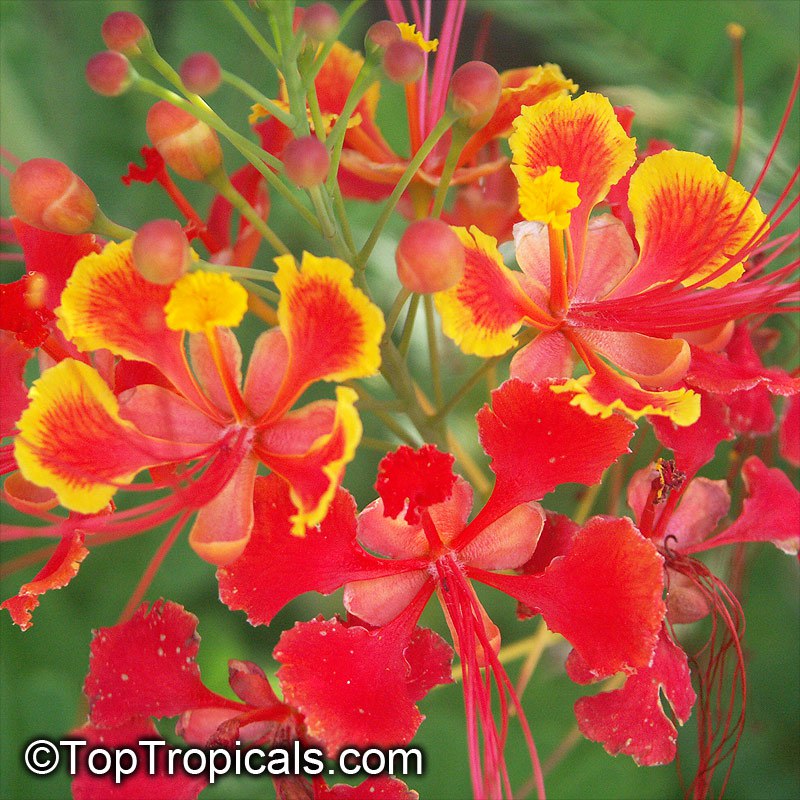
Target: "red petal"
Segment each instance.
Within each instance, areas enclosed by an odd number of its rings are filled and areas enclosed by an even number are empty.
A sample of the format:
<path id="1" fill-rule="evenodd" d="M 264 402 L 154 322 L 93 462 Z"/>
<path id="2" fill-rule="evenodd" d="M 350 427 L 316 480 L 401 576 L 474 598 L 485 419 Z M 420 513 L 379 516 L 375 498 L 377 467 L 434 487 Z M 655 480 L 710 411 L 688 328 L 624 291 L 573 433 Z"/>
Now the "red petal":
<path id="1" fill-rule="evenodd" d="M 375 487 L 383 501 L 385 515 L 396 519 L 405 508 L 404 518 L 410 525 L 420 521 L 420 511 L 450 498 L 456 478 L 452 470 L 454 459 L 452 455 L 440 452 L 435 445 L 427 444 L 417 450 L 402 445 L 395 452 L 387 454 L 380 462 Z"/>
<path id="2" fill-rule="evenodd" d="M 797 554 L 800 549 L 800 492 L 794 487 L 786 474 L 777 468 L 768 468 L 759 458 L 752 456 L 743 463 L 742 471 L 749 496 L 744 502 L 742 514 L 726 531 L 688 552 L 695 551 L 737 542 L 770 542 L 786 553 Z"/>
<path id="3" fill-rule="evenodd" d="M 0 285 L 0 331 L 8 331 L 14 333 L 18 342 L 28 348 L 35 348 L 42 344 L 50 335 L 55 317 L 51 310 L 44 303 L 44 296 L 41 280 L 36 274 L 29 274 L 12 283 Z"/>
<path id="4" fill-rule="evenodd" d="M 643 538 L 628 519 L 598 518 L 589 521 L 575 538 L 566 556 L 554 559 L 542 575 L 501 575 L 468 568 L 468 574 L 511 595 L 541 613 L 549 628 L 564 635 L 586 661 L 592 673 L 600 677 L 649 664 L 665 611 L 663 600 L 663 560 L 651 542 Z"/>
<path id="5" fill-rule="evenodd" d="M 599 481 L 604 470 L 628 449 L 627 445 L 636 427 L 632 423 L 616 414 L 605 419 L 592 416 L 570 405 L 571 395 L 554 394 L 547 385 L 534 385 L 511 379 L 492 393 L 492 407 L 485 406 L 479 411 L 477 418 L 482 446 L 492 460 L 491 467 L 497 478 L 491 498 L 467 530 L 483 527 L 515 506 L 527 501 L 538 500 L 562 483 L 575 482 L 589 485 Z"/>
<path id="6" fill-rule="evenodd" d="M 689 426 L 678 426 L 667 417 L 655 416 L 649 418 L 659 442 L 673 451 L 677 467 L 690 478 L 704 465 L 712 459 L 720 442 L 734 438 L 734 433 L 729 424 L 729 415 L 727 407 L 717 396 L 701 391 L 701 413 L 697 421 Z"/>
<path id="7" fill-rule="evenodd" d="M 395 778 L 384 775 L 369 778 L 357 786 L 350 786 L 343 784 L 338 784 L 332 787 L 325 786 L 315 791 L 314 800 L 418 800 L 418 793 L 408 788 L 405 783 Z"/>
<path id="8" fill-rule="evenodd" d="M 171 775 L 167 769 L 167 746 L 154 746 L 157 767 L 155 775 L 148 774 L 147 768 L 150 748 L 137 746 L 140 740 L 163 741 L 151 720 L 139 717 L 129 720 L 119 727 L 101 728 L 88 724 L 72 732 L 71 738 L 85 740 L 89 745 L 78 750 L 79 756 L 78 761 L 79 771 L 72 782 L 72 800 L 134 800 L 168 798 L 172 800 L 195 800 L 208 783 L 203 776 L 190 776 L 181 770 L 181 758 L 177 762 L 177 767 Z M 85 759 L 91 751 L 97 748 L 112 750 L 130 748 L 136 753 L 138 768 L 119 783 L 114 783 L 114 769 L 106 776 L 96 776 L 88 771 Z M 120 753 L 120 764 L 127 765 L 128 759 Z M 97 759 L 98 766 L 104 763 L 102 759 Z"/>
<path id="9" fill-rule="evenodd" d="M 693 689 L 686 655 L 662 629 L 652 664 L 641 668 L 628 678 L 621 689 L 579 699 L 574 706 L 580 731 L 591 740 L 601 742 L 608 753 L 615 755 L 622 753 L 632 756 L 639 766 L 651 766 L 669 763 L 675 758 L 677 730 L 664 711 L 661 695 L 667 700 L 677 721 L 682 724 L 688 720 L 697 695 Z M 567 663 L 567 669 L 572 679 L 580 683 L 591 682 L 591 674 L 571 656 Z"/>
<path id="10" fill-rule="evenodd" d="M 31 627 L 31 613 L 39 604 L 39 596 L 50 590 L 64 588 L 77 573 L 80 564 L 88 554 L 88 550 L 83 546 L 84 536 L 82 532 L 74 532 L 64 537 L 43 568 L 32 580 L 21 587 L 17 595 L 3 602 L 0 607 L 8 610 L 14 622 L 24 631 Z"/>
<path id="11" fill-rule="evenodd" d="M 322 741 L 329 755 L 334 755 L 344 747 L 393 747 L 410 742 L 423 718 L 415 705 L 421 692 L 449 677 L 449 655 L 444 647 L 430 648 L 432 634 L 413 642 L 405 614 L 389 625 L 370 631 L 358 625 L 349 627 L 338 619 L 326 620 L 320 618 L 296 625 L 282 635 L 274 651 L 274 656 L 282 665 L 277 674 L 287 701 L 304 715 L 309 734 Z M 424 664 L 425 674 L 419 675 L 420 653 L 414 654 L 415 646 L 441 659 L 437 665 Z M 408 661 L 406 653 L 410 650 L 412 654 Z"/>
<path id="12" fill-rule="evenodd" d="M 23 379 L 26 364 L 31 354 L 28 349 L 18 342 L 15 337 L 5 330 L 0 330 L 0 374 L 2 378 L 3 401 L 0 405 L 0 438 L 11 435 L 17 421 L 28 404 L 28 390 Z"/>
<path id="13" fill-rule="evenodd" d="M 84 685 L 84 692 L 89 700 L 91 721 L 101 726 L 116 726 L 138 715 L 161 717 L 175 716 L 189 709 L 206 706 L 240 708 L 236 704 L 208 690 L 202 683 L 196 657 L 200 639 L 196 632 L 197 618 L 176 603 L 159 601 L 149 610 L 144 603 L 130 620 L 122 624 L 96 631 L 91 646 L 90 670 Z"/>
<path id="14" fill-rule="evenodd" d="M 800 467 L 800 394 L 789 399 L 779 433 L 780 453 L 793 466 Z"/>
<path id="15" fill-rule="evenodd" d="M 347 492 L 339 489 L 324 521 L 304 538 L 292 536 L 289 518 L 295 511 L 286 484 L 276 476 L 256 479 L 254 495 L 254 524 L 252 534 L 243 554 L 234 562 L 217 570 L 221 600 L 233 610 L 245 610 L 252 625 L 267 624 L 286 603 L 308 590 L 326 594 L 333 592 L 349 580 L 367 579 L 393 572 L 392 564 L 369 556 L 356 544 L 355 503 Z"/>

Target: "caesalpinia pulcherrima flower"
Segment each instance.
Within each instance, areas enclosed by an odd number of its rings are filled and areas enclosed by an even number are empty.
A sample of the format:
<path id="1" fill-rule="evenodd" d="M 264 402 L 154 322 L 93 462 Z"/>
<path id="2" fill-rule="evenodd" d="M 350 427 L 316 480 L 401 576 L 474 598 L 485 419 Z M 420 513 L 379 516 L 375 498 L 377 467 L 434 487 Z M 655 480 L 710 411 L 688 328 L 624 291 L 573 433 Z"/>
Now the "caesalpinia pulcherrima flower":
<path id="1" fill-rule="evenodd" d="M 296 535 L 320 521 L 362 434 L 352 389 L 338 388 L 336 401 L 320 400 L 296 411 L 289 411 L 306 387 L 317 380 L 339 381 L 373 373 L 379 365 L 378 343 L 383 329 L 382 315 L 351 282 L 352 270 L 342 261 L 305 255 L 299 269 L 291 255 L 279 258 L 276 282 L 282 293 L 278 313 L 280 326 L 262 335 L 255 346 L 242 387 L 240 347 L 230 328 L 239 324 L 246 310 L 246 292 L 226 275 L 193 271 L 168 287 L 147 282 L 133 268 L 130 243 L 107 245 L 103 252 L 78 261 L 56 311 L 64 336 L 82 351 L 107 350 L 126 359 L 146 362 L 160 371 L 166 385 L 141 384 L 116 397 L 97 369 L 71 357 L 46 370 L 31 388 L 30 403 L 19 421 L 14 455 L 23 475 L 32 483 L 52 489 L 66 508 L 86 515 L 102 511 L 118 490 L 144 469 L 168 465 L 174 467 L 154 485 L 174 489 L 174 495 L 152 505 L 80 525 L 85 531 L 100 525 L 134 533 L 180 513 L 180 526 L 197 510 L 189 542 L 200 556 L 217 564 L 233 560 L 245 546 L 252 527 L 252 489 L 258 464 L 262 462 L 289 482 L 295 510 L 292 525 Z M 57 527 L 59 534 L 76 525 L 67 520 Z M 187 473 L 176 467 L 196 462 Z M 187 343 L 192 366 L 183 349 Z"/>
<path id="2" fill-rule="evenodd" d="M 553 391 L 576 391 L 575 401 L 588 412 L 606 415 L 618 408 L 635 417 L 660 414 L 683 426 L 696 422 L 700 412 L 699 396 L 679 384 L 691 366 L 691 344 L 698 336 L 708 346 L 710 335 L 701 333 L 749 313 L 769 313 L 797 292 L 791 284 L 781 281 L 787 270 L 753 281 L 745 273 L 748 258 L 764 246 L 770 225 L 756 199 L 734 180 L 717 169 L 708 157 L 670 149 L 645 158 L 630 178 L 627 202 L 637 237 L 633 242 L 622 222 L 611 215 L 589 216 L 635 161 L 635 141 L 626 134 L 607 98 L 588 92 L 578 98 L 556 97 L 522 110 L 511 140 L 523 222 L 515 227 L 516 258 L 522 272 L 507 269 L 494 239 L 476 229 L 458 229 L 468 255 L 464 277 L 456 287 L 436 297 L 445 332 L 467 352 L 487 357 L 502 354 L 518 345 L 517 332 L 522 325 L 530 326 L 538 335 L 513 355 L 511 374 L 526 379 L 565 378 Z M 589 369 L 589 374 L 573 380 L 575 352 Z"/>

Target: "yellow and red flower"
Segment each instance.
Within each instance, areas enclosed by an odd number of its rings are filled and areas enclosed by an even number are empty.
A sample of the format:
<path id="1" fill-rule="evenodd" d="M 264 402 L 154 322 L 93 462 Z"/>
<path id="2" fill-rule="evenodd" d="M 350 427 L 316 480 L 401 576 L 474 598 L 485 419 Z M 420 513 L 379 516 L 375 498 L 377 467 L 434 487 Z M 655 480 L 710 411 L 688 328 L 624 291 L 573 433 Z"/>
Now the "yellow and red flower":
<path id="1" fill-rule="evenodd" d="M 290 410 L 303 391 L 316 380 L 341 381 L 378 371 L 382 315 L 352 283 L 352 270 L 343 262 L 305 254 L 299 267 L 291 256 L 279 257 L 276 281 L 282 294 L 278 312 L 279 326 L 258 338 L 242 383 L 241 350 L 230 328 L 239 324 L 248 306 L 246 292 L 223 273 L 190 272 L 169 287 L 148 283 L 133 268 L 130 243 L 114 244 L 77 262 L 56 311 L 61 332 L 84 353 L 105 350 L 126 359 L 149 364 L 160 372 L 164 385 L 142 383 L 117 395 L 92 365 L 69 357 L 43 373 L 31 388 L 30 403 L 19 420 L 14 454 L 24 476 L 35 484 L 51 488 L 65 507 L 81 514 L 96 514 L 144 468 L 162 468 L 154 485 L 175 490 L 159 509 L 158 520 L 146 515 L 139 525 L 198 510 L 189 541 L 201 557 L 218 564 L 233 560 L 245 548 L 252 526 L 252 491 L 258 464 L 263 463 L 289 483 L 293 505 L 292 528 L 297 535 L 321 521 L 361 436 L 354 391 L 339 386 L 335 400 L 320 400 L 295 411 Z M 113 529 L 116 519 L 127 529 L 136 524 L 124 513 L 103 519 Z"/>
<path id="2" fill-rule="evenodd" d="M 782 280 L 786 269 L 756 280 L 745 274 L 748 258 L 764 246 L 770 224 L 753 195 L 699 154 L 667 150 L 646 158 L 630 177 L 628 203 L 636 235 L 634 242 L 622 221 L 609 215 L 590 216 L 615 184 L 624 178 L 635 161 L 635 141 L 626 134 L 607 98 L 589 92 L 576 99 L 560 95 L 523 109 L 510 140 L 523 222 L 515 226 L 516 257 L 521 273 L 506 267 L 495 240 L 475 227 L 457 230 L 467 253 L 467 269 L 458 285 L 436 296 L 445 331 L 465 352 L 487 357 L 500 355 L 516 347 L 521 326 L 531 326 L 539 335 L 515 353 L 510 374 L 528 380 L 565 379 L 565 383 L 552 389 L 576 393 L 573 401 L 590 413 L 607 415 L 617 408 L 632 416 L 662 415 L 683 426 L 696 422 L 701 409 L 698 395 L 679 384 L 691 365 L 690 343 L 703 336 L 707 346 L 729 321 L 748 313 L 769 312 L 796 290 Z M 573 380 L 574 352 L 583 360 L 590 373 Z"/>

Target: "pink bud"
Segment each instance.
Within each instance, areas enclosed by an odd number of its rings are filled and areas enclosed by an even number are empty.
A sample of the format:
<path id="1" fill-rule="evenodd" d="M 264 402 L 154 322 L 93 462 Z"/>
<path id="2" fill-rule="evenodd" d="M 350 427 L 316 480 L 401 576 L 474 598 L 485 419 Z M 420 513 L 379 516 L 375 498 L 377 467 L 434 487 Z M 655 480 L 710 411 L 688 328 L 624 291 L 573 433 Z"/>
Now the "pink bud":
<path id="1" fill-rule="evenodd" d="M 217 135 L 209 126 L 186 111 L 176 107 L 165 101 L 159 101 L 149 109 L 146 122 L 146 131 L 151 141 L 170 168 L 179 175 L 190 180 L 202 180 L 219 168 L 222 163 L 222 151 Z"/>
<path id="2" fill-rule="evenodd" d="M 487 63 L 479 61 L 471 61 L 461 66 L 452 76 L 449 88 L 449 106 L 468 127 L 475 129 L 483 127 L 491 117 L 497 107 L 501 93 L 501 83 L 497 71 Z"/>
<path id="3" fill-rule="evenodd" d="M 340 21 L 338 12 L 329 4 L 322 2 L 317 2 L 307 7 L 300 23 L 301 27 L 308 37 L 319 42 L 325 42 L 332 41 L 338 34 Z"/>
<path id="4" fill-rule="evenodd" d="M 188 240 L 181 226 L 177 221 L 166 219 L 157 219 L 148 222 L 141 226 L 133 239 L 132 254 L 134 264 L 138 272 L 147 280 L 153 283 L 166 285 L 174 282 L 188 271 L 190 264 L 190 249 Z"/>
<path id="5" fill-rule="evenodd" d="M 438 219 L 429 218 L 413 222 L 405 231 L 398 245 L 395 257 L 399 279 L 403 286 L 410 291 L 424 294 L 447 290 L 456 284 L 463 275 L 465 264 L 464 248 L 458 237 L 447 224 Z"/>
<path id="6" fill-rule="evenodd" d="M 120 11 L 109 14 L 104 21 L 101 28 L 101 35 L 107 47 L 111 50 L 130 55 L 140 54 L 139 42 L 150 35 L 146 26 L 139 16 L 131 12 Z"/>
<path id="7" fill-rule="evenodd" d="M 423 50 L 413 42 L 399 39 L 389 44 L 383 57 L 383 67 L 386 74 L 393 82 L 404 85 L 417 81 L 422 75 L 424 69 L 425 59 Z"/>
<path id="8" fill-rule="evenodd" d="M 401 38 L 400 30 L 396 24 L 389 20 L 382 20 L 373 24 L 368 30 L 365 36 L 365 48 L 368 53 L 372 53 L 385 50 L 392 42 L 397 41 Z"/>
<path id="9" fill-rule="evenodd" d="M 97 211 L 97 201 L 90 188 L 62 162 L 46 158 L 38 158 L 23 162 L 11 177 L 9 189 L 11 203 L 15 213 L 22 221 L 40 229 L 73 235 L 87 232 L 91 227 Z"/>
<path id="10" fill-rule="evenodd" d="M 85 71 L 86 80 L 91 89 L 102 96 L 117 96 L 126 92 L 133 83 L 133 74 L 130 63 L 124 55 L 118 52 L 109 50 L 93 55 L 87 63 Z"/>
<path id="11" fill-rule="evenodd" d="M 213 93 L 220 86 L 222 79 L 222 73 L 220 65 L 216 58 L 208 52 L 198 52 L 189 56 L 182 62 L 179 72 L 181 78 L 186 88 L 191 92 L 203 96 Z"/>
<path id="12" fill-rule="evenodd" d="M 283 151 L 282 158 L 287 177 L 295 184 L 302 188 L 307 188 L 321 184 L 326 180 L 330 166 L 330 155 L 324 144 L 313 135 L 295 139 L 288 143 Z"/>

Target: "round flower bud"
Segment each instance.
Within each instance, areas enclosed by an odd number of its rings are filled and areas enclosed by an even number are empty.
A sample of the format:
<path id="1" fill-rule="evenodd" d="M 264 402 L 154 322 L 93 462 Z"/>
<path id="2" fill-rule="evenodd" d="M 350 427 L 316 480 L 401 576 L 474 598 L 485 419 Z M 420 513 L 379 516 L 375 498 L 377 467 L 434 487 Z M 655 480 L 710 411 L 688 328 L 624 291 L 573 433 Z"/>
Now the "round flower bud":
<path id="1" fill-rule="evenodd" d="M 416 43 L 401 39 L 389 43 L 383 58 L 383 68 L 388 78 L 396 83 L 405 85 L 417 81 L 422 75 L 424 69 L 425 59 L 423 50 Z"/>
<path id="2" fill-rule="evenodd" d="M 132 250 L 133 263 L 138 272 L 147 280 L 153 283 L 165 285 L 173 283 L 188 271 L 190 264 L 190 249 L 188 240 L 181 226 L 177 221 L 166 219 L 157 219 L 148 222 L 141 226 L 133 239 Z"/>
<path id="3" fill-rule="evenodd" d="M 458 237 L 447 224 L 438 219 L 429 218 L 413 222 L 405 231 L 398 245 L 395 257 L 398 276 L 402 285 L 410 291 L 424 294 L 447 290 L 456 284 L 462 276 L 465 268 L 465 257 L 464 248 Z"/>
<path id="4" fill-rule="evenodd" d="M 202 96 L 210 95 L 218 89 L 222 81 L 222 72 L 218 60 L 209 52 L 198 52 L 189 56 L 182 62 L 179 72 L 182 82 L 189 91 Z"/>
<path id="5" fill-rule="evenodd" d="M 101 26 L 101 35 L 107 47 L 111 50 L 130 55 L 135 55 L 141 53 L 139 45 L 142 39 L 149 37 L 149 31 L 140 17 L 132 12 L 118 11 L 108 15 Z"/>
<path id="6" fill-rule="evenodd" d="M 311 135 L 293 140 L 287 144 L 282 153 L 282 158 L 287 177 L 295 184 L 302 188 L 307 188 L 321 184 L 326 180 L 330 166 L 330 155 L 324 144 L 315 136 Z"/>
<path id="7" fill-rule="evenodd" d="M 117 96 L 126 92 L 133 83 L 133 72 L 129 61 L 123 54 L 110 50 L 95 54 L 88 61 L 85 70 L 85 76 L 88 84 L 93 91 L 104 96 Z"/>
<path id="8" fill-rule="evenodd" d="M 149 109 L 146 122 L 146 131 L 152 143 L 169 167 L 179 175 L 190 180 L 202 180 L 219 168 L 222 163 L 222 150 L 216 133 L 205 123 L 199 120 L 189 113 L 164 101 L 159 101 Z"/>
<path id="9" fill-rule="evenodd" d="M 382 20 L 373 24 L 368 30 L 365 36 L 365 49 L 368 54 L 372 54 L 376 52 L 383 52 L 393 42 L 401 39 L 401 35 L 400 30 L 396 24 L 389 20 Z"/>
<path id="10" fill-rule="evenodd" d="M 470 61 L 456 70 L 451 79 L 448 98 L 450 107 L 467 126 L 473 129 L 479 129 L 487 123 L 497 107 L 501 93 L 500 77 L 495 69 L 487 63 L 479 61 Z"/>
<path id="11" fill-rule="evenodd" d="M 300 25 L 305 34 L 310 38 L 318 42 L 326 42 L 334 40 L 338 34 L 340 21 L 338 12 L 331 6 L 324 2 L 317 2 L 305 8 Z"/>
<path id="12" fill-rule="evenodd" d="M 72 235 L 83 233 L 91 229 L 97 210 L 97 201 L 90 188 L 62 162 L 46 158 L 35 158 L 20 165 L 11 177 L 9 189 L 11 204 L 15 213 L 23 222 L 41 229 Z"/>

